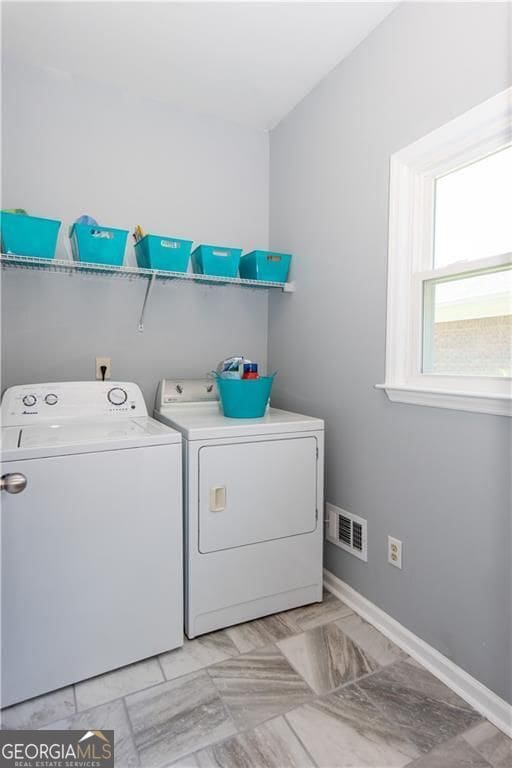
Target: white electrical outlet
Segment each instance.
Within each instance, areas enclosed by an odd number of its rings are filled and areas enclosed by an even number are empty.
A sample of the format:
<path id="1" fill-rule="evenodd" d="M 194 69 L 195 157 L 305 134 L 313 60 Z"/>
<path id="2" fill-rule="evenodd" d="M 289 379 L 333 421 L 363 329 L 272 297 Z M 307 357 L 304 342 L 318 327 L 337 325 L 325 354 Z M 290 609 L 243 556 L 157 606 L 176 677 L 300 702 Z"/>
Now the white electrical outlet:
<path id="1" fill-rule="evenodd" d="M 107 379 L 111 379 L 111 357 L 96 357 L 96 379 L 99 380 Z M 105 366 L 105 375 L 103 375 L 102 367 Z"/>
<path id="2" fill-rule="evenodd" d="M 402 541 L 388 535 L 388 563 L 402 570 Z"/>

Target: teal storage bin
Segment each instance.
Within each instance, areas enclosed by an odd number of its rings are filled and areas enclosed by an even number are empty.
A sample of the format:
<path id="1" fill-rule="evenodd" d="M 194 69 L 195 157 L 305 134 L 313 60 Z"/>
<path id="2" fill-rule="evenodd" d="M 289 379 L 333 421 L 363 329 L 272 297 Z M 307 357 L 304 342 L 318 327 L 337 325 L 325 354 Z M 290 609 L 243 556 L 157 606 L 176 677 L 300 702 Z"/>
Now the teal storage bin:
<path id="1" fill-rule="evenodd" d="M 61 225 L 61 221 L 4 212 L 0 212 L 1 249 L 3 253 L 46 259 L 54 259 L 59 230 Z"/>
<path id="2" fill-rule="evenodd" d="M 135 243 L 135 251 L 138 266 L 142 268 L 167 271 L 182 272 L 187 271 L 193 241 L 148 234 L 139 241 Z"/>
<path id="3" fill-rule="evenodd" d="M 256 250 L 242 256 L 239 267 L 241 277 L 247 279 L 277 282 L 287 282 L 292 255 L 260 250 Z"/>
<path id="4" fill-rule="evenodd" d="M 192 253 L 192 261 L 194 272 L 200 274 L 228 277 L 237 277 L 242 249 L 207 245 L 199 245 Z"/>
<path id="5" fill-rule="evenodd" d="M 106 227 L 92 226 L 74 223 L 71 228 L 70 235 L 73 257 L 77 261 L 94 264 L 103 264 L 113 266 L 121 266 L 123 263 L 128 231 Z"/>
<path id="6" fill-rule="evenodd" d="M 274 375 L 252 380 L 234 379 L 226 379 L 216 376 L 216 381 L 224 415 L 233 418 L 259 418 L 264 416 L 269 399 L 275 374 Z"/>

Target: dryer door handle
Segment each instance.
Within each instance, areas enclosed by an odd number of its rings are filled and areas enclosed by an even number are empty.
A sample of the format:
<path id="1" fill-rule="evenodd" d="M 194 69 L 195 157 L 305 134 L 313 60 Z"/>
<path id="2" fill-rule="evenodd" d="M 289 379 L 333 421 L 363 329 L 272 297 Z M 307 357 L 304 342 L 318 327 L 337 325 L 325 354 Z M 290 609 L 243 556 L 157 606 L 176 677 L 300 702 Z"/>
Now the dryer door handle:
<path id="1" fill-rule="evenodd" d="M 224 511 L 226 504 L 226 486 L 215 486 L 210 489 L 210 512 L 219 512 Z"/>

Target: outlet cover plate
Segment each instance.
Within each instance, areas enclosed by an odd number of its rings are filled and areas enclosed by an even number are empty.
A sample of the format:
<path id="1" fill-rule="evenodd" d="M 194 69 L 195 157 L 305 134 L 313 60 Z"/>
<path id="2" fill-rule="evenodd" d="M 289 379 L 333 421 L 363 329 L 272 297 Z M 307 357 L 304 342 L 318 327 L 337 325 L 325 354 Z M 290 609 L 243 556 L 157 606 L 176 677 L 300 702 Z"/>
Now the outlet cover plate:
<path id="1" fill-rule="evenodd" d="M 397 568 L 402 569 L 402 549 L 403 545 L 402 541 L 388 535 L 388 563 L 392 565 Z"/>
<path id="2" fill-rule="evenodd" d="M 101 369 L 102 366 L 106 366 L 105 380 L 111 380 L 111 357 L 96 357 L 96 380 L 103 380 L 103 377 Z"/>

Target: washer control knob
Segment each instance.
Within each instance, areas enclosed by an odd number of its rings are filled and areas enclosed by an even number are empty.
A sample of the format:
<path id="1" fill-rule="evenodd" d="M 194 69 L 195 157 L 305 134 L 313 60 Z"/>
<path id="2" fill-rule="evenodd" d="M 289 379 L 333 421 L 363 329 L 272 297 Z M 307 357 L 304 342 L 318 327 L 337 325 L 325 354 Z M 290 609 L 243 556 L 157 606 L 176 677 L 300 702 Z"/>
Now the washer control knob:
<path id="1" fill-rule="evenodd" d="M 58 396 L 54 393 L 50 393 L 46 395 L 44 399 L 46 404 L 51 405 L 51 406 L 57 404 L 58 400 Z"/>
<path id="2" fill-rule="evenodd" d="M 23 404 L 28 407 L 32 407 L 36 405 L 37 401 L 37 400 L 36 396 L 32 394 L 27 394 L 29 395 L 25 395 L 22 399 Z"/>
<path id="3" fill-rule="evenodd" d="M 125 390 L 119 387 L 114 387 L 108 391 L 107 397 L 110 403 L 117 406 L 122 405 L 127 401 L 127 394 Z"/>

